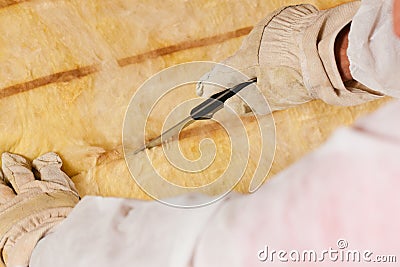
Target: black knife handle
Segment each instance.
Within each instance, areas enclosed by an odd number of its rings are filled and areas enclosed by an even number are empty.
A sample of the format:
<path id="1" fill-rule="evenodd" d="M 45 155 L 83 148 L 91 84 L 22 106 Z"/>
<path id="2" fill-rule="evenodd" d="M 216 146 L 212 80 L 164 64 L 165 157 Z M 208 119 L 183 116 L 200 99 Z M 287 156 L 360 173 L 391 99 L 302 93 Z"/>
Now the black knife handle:
<path id="1" fill-rule="evenodd" d="M 223 108 L 226 101 L 241 91 L 241 90 L 257 81 L 257 78 L 254 78 L 246 82 L 241 83 L 233 87 L 220 92 L 213 95 L 208 99 L 197 106 L 191 110 L 190 116 L 195 120 L 207 120 L 212 118 L 216 112 Z"/>

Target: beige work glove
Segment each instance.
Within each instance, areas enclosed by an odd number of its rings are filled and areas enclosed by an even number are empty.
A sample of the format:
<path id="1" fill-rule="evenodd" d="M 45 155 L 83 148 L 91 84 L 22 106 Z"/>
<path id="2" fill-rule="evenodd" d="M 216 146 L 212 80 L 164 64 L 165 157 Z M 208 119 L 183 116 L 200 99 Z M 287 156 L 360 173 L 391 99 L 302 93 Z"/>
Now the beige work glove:
<path id="1" fill-rule="evenodd" d="M 32 161 L 33 171 L 30 162 L 23 157 L 18 155 L 7 153 L 3 153 L 2 158 L 2 168 L 4 175 L 1 176 L 0 183 L 0 266 L 6 266 L 10 267 L 19 266 L 28 266 L 31 253 L 38 241 L 46 235 L 50 230 L 64 219 L 78 202 L 79 197 L 73 183 L 65 173 L 61 170 L 62 162 L 59 156 L 54 153 L 48 153 Z"/>
<path id="2" fill-rule="evenodd" d="M 219 65 L 202 77 L 197 86 L 197 95 L 207 97 L 221 91 L 221 87 L 214 86 L 211 84 L 219 84 L 225 87 L 231 87 L 250 78 L 257 78 L 257 84 L 260 91 L 254 86 L 243 89 L 239 94 L 247 103 L 252 103 L 251 107 L 255 113 L 264 114 L 270 111 L 264 103 L 263 96 L 268 100 L 272 112 L 283 109 L 315 99 L 321 99 L 329 104 L 350 106 L 359 104 L 376 98 L 380 95 L 354 81 L 344 84 L 336 64 L 334 47 L 336 38 L 342 29 L 349 24 L 360 6 L 360 2 L 356 1 L 330 9 L 321 11 L 309 4 L 284 7 L 272 13 L 258 24 L 254 28 L 235 55 L 222 62 L 248 76 L 245 78 L 229 68 Z M 247 105 L 236 96 L 225 103 L 241 115 L 250 111 Z"/>

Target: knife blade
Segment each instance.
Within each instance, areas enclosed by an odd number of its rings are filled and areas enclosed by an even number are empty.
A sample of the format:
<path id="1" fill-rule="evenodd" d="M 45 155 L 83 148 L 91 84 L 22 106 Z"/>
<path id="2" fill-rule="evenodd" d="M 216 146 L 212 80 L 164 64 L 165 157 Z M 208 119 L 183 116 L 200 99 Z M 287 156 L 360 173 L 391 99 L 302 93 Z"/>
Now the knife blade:
<path id="1" fill-rule="evenodd" d="M 196 121 L 204 120 L 208 120 L 212 118 L 214 114 L 223 108 L 226 101 L 237 94 L 243 89 L 256 82 L 257 82 L 257 78 L 253 78 L 248 81 L 244 82 L 215 94 L 191 110 L 190 115 L 172 127 L 165 131 L 157 137 L 147 142 L 139 148 L 134 151 L 135 155 L 144 150 L 161 145 L 164 142 L 177 135 L 185 128 Z"/>

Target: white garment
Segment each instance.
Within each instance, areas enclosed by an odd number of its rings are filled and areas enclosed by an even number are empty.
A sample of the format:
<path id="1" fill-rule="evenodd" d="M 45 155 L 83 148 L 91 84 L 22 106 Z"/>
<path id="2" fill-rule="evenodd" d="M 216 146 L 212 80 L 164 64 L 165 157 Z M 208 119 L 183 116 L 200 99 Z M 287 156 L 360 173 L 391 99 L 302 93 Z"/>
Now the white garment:
<path id="1" fill-rule="evenodd" d="M 350 68 L 353 78 L 366 86 L 386 95 L 400 98 L 400 39 L 395 35 L 393 27 L 393 0 L 362 0 L 362 5 L 353 20 L 349 37 L 349 42 L 348 55 L 350 62 Z"/>
<path id="2" fill-rule="evenodd" d="M 348 250 L 364 253 L 367 249 L 373 253 L 369 260 L 375 260 L 378 255 L 387 256 L 393 255 L 400 259 L 398 234 L 400 202 L 398 195 L 400 167 L 398 163 L 400 152 L 400 126 L 398 119 L 400 112 L 399 100 L 357 123 L 356 127 L 337 131 L 328 143 L 267 183 L 254 194 L 246 196 L 236 195 L 207 207 L 195 210 L 171 208 L 160 203 L 95 197 L 84 198 L 75 208 L 68 218 L 37 245 L 31 259 L 30 267 L 82 267 L 87 266 L 106 267 L 110 266 L 125 267 L 131 266 L 150 267 L 232 267 L 281 266 L 275 255 L 275 261 L 260 262 L 258 253 L 268 245 L 269 251 L 314 250 L 319 255 L 330 248 L 338 250 L 337 240 L 344 239 L 348 244 Z M 339 261 L 334 266 L 360 266 L 360 263 Z M 320 266 L 331 266 L 332 262 L 326 257 Z M 308 261 L 295 266 L 311 266 Z M 397 266 L 398 263 L 385 263 L 385 266 Z M 184 196 L 188 198 L 200 196 Z"/>
<path id="3" fill-rule="evenodd" d="M 137 200 L 95 197 L 85 197 L 77 205 L 65 221 L 56 227 L 53 232 L 39 242 L 31 257 L 30 267 L 44 267 L 49 266 L 56 267 L 81 267 L 92 266 L 101 267 L 105 266 L 128 267 L 136 266 L 151 267 L 167 266 L 182 267 L 186 266 L 190 261 L 197 242 L 197 238 L 224 201 L 220 201 L 212 205 L 194 210 L 173 208 L 155 201 L 141 201 Z M 194 195 L 181 196 L 178 203 L 189 203 L 193 200 L 199 201 L 206 196 Z"/>
<path id="4" fill-rule="evenodd" d="M 397 255 L 400 242 L 397 235 L 400 216 L 397 212 L 400 208 L 400 200 L 397 193 L 399 186 L 400 125 L 397 120 L 400 113 L 400 101 L 357 123 L 357 128 L 341 130 L 324 146 L 269 182 L 251 196 L 235 196 L 207 207 L 193 210 L 171 208 L 156 202 L 151 202 L 93 197 L 84 198 L 65 221 L 53 233 L 39 242 L 31 258 L 31 267 L 110 266 L 170 267 L 189 266 L 230 266 L 267 266 L 268 263 L 258 261 L 258 252 L 268 245 L 274 250 L 313 249 L 320 251 L 336 246 L 337 240 L 342 238 L 349 242 L 349 249 L 370 250 L 379 255 Z M 361 7 L 352 24 L 349 52 L 352 74 L 361 83 L 391 96 L 400 96 L 396 82 L 400 67 L 400 41 L 395 38 L 391 26 L 390 0 L 364 0 Z M 352 266 L 345 262 L 338 262 L 334 265 Z M 330 262 L 320 263 L 326 267 Z M 388 263 L 384 266 L 396 266 Z"/>

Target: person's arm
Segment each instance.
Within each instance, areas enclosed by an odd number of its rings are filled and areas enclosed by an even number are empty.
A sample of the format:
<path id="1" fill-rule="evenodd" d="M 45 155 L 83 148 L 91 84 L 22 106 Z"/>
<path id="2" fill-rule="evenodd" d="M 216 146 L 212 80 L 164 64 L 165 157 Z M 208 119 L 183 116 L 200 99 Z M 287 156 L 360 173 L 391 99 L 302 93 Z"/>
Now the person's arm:
<path id="1" fill-rule="evenodd" d="M 273 178 L 252 195 L 230 195 L 222 200 L 201 208 L 191 209 L 171 207 L 155 201 L 94 197 L 85 197 L 74 209 L 65 221 L 52 233 L 39 242 L 32 254 L 30 267 L 142 266 L 151 267 L 155 266 L 176 267 L 265 266 L 285 264 L 284 259 L 296 266 L 309 266 L 307 255 L 312 256 L 309 251 L 315 251 L 321 264 L 325 266 L 334 261 L 336 266 L 348 266 L 349 262 L 338 260 L 342 252 L 351 260 L 356 258 L 352 251 L 360 252 L 360 261 L 373 261 L 377 255 L 394 255 L 398 258 L 398 228 L 400 217 L 395 211 L 400 210 L 400 201 L 398 197 L 399 177 L 398 155 L 400 151 L 400 126 L 398 122 L 400 102 L 396 102 L 376 113 L 359 121 L 354 128 L 339 129 L 326 144 Z M 186 203 L 211 200 L 210 196 L 186 195 L 173 203 Z M 286 255 L 278 254 L 280 250 L 286 251 Z M 331 250 L 331 257 L 326 253 Z"/>
<path id="2" fill-rule="evenodd" d="M 340 73 L 342 80 L 345 82 L 353 80 L 350 69 L 350 63 L 349 59 L 347 55 L 347 51 L 349 43 L 349 39 L 348 38 L 350 30 L 350 24 L 344 28 L 339 34 L 335 43 L 335 57 L 338 69 Z"/>
<path id="3" fill-rule="evenodd" d="M 349 26 L 343 29 L 338 36 L 337 40 L 335 44 L 335 52 L 337 64 L 339 71 L 344 82 L 349 81 L 353 79 L 350 69 L 350 63 L 347 52 L 349 41 L 350 24 Z M 394 9 L 393 14 L 394 20 L 394 30 L 397 36 L 400 37 L 400 0 L 394 0 Z"/>
<path id="4" fill-rule="evenodd" d="M 266 98 L 270 107 L 267 111 L 281 110 L 319 98 L 330 105 L 353 106 L 382 97 L 380 92 L 370 89 L 362 83 L 353 82 L 349 68 L 349 61 L 346 55 L 348 39 L 349 25 L 360 8 L 361 2 L 355 1 L 322 11 L 311 5 L 299 5 L 285 7 L 274 12 L 258 23 L 243 43 L 241 47 L 234 55 L 223 62 L 237 71 L 230 71 L 218 66 L 202 77 L 197 87 L 197 95 L 205 97 L 209 97 L 225 88 L 231 87 L 243 82 L 243 78 L 239 79 L 237 73 L 243 73 L 249 78 L 257 78 L 258 91 L 255 87 L 242 90 L 239 94 L 245 102 L 236 97 L 230 99 L 225 103 L 239 114 L 249 112 L 250 108 L 243 102 L 259 104 L 256 100 Z M 252 104 L 251 108 L 254 113 L 265 114 L 263 107 Z"/>
<path id="5" fill-rule="evenodd" d="M 347 55 L 349 59 L 351 74 L 355 81 L 383 95 L 400 98 L 400 91 L 398 87 L 398 78 L 396 70 L 400 67 L 400 60 L 399 56 L 400 50 L 400 40 L 398 36 L 395 32 L 398 28 L 397 18 L 399 10 L 399 1 L 373 0 L 363 0 L 357 13 L 354 17 L 351 24 L 351 28 L 348 39 L 349 45 L 347 51 Z"/>
<path id="6" fill-rule="evenodd" d="M 400 0 L 395 0 L 394 5 L 394 26 L 396 34 L 400 37 Z"/>
<path id="7" fill-rule="evenodd" d="M 355 127 L 338 130 L 327 143 L 266 183 L 253 195 L 227 200 L 210 220 L 198 240 L 193 259 L 193 266 L 287 266 L 313 266 L 310 259 L 300 257 L 306 255 L 311 251 L 316 254 L 321 266 L 356 266 L 351 262 L 341 261 L 336 258 L 357 251 L 361 254 L 360 262 L 374 261 L 380 255 L 395 255 L 399 259 L 398 247 L 399 243 L 397 236 L 392 235 L 400 222 L 400 216 L 392 211 L 400 209 L 400 200 L 397 196 L 396 184 L 400 182 L 398 178 L 399 168 L 396 155 L 400 152 L 400 128 L 397 122 L 400 111 L 400 102 L 395 102 L 374 114 L 357 122 Z M 328 254 L 328 250 L 339 251 Z M 387 266 L 397 266 L 394 262 Z"/>

